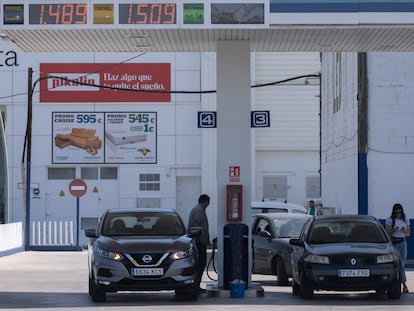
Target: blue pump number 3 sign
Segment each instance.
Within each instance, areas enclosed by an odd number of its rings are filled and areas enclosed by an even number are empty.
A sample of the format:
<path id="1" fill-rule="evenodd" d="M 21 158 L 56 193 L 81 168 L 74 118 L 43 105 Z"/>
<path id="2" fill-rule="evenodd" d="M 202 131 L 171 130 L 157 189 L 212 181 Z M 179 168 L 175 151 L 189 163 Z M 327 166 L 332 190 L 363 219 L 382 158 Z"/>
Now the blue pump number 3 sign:
<path id="1" fill-rule="evenodd" d="M 270 127 L 270 111 L 252 111 L 251 114 L 251 126 L 252 128 L 265 127 Z"/>

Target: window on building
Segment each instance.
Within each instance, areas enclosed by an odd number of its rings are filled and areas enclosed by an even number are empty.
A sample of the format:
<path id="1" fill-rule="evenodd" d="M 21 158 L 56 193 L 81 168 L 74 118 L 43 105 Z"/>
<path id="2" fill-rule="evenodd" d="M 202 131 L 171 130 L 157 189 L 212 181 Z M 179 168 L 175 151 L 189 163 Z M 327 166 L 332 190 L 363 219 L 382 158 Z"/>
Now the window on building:
<path id="1" fill-rule="evenodd" d="M 103 180 L 103 179 L 107 180 L 111 180 L 118 179 L 118 168 L 116 167 L 101 167 L 100 170 L 100 179 Z"/>
<path id="2" fill-rule="evenodd" d="M 48 179 L 51 180 L 72 180 L 76 178 L 76 168 L 72 167 L 60 168 L 51 167 L 53 168 L 48 168 Z"/>
<path id="3" fill-rule="evenodd" d="M 263 176 L 263 198 L 266 199 L 270 199 L 287 200 L 288 196 L 287 191 L 288 187 L 287 186 L 287 180 L 288 176 L 286 175 L 266 175 L 268 176 Z"/>
<path id="4" fill-rule="evenodd" d="M 306 179 L 306 197 L 316 199 L 314 198 L 319 198 L 321 197 L 320 180 L 320 176 L 316 175 L 312 176 L 307 176 Z"/>
<path id="5" fill-rule="evenodd" d="M 118 179 L 118 167 L 80 167 L 80 178 L 86 180 L 114 180 Z M 76 168 L 72 167 L 52 167 L 48 169 L 48 180 L 57 180 L 59 179 L 64 180 L 69 179 L 67 180 L 72 180 L 76 178 Z"/>
<path id="6" fill-rule="evenodd" d="M 98 168 L 96 167 L 85 167 L 81 168 L 81 178 L 87 180 L 85 179 L 93 180 L 97 180 L 98 178 Z"/>
<path id="7" fill-rule="evenodd" d="M 139 190 L 142 191 L 159 191 L 160 189 L 160 174 L 140 174 L 139 177 Z"/>

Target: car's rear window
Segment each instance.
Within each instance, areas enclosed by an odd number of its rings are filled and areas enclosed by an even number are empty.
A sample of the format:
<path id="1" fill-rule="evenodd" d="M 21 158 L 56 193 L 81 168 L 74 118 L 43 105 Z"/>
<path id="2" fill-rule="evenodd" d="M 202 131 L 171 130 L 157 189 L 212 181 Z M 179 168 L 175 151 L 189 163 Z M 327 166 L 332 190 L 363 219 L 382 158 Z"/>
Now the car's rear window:
<path id="1" fill-rule="evenodd" d="M 308 241 L 311 244 L 338 243 L 350 243 L 354 242 L 373 243 L 387 243 L 388 239 L 384 231 L 378 223 L 366 221 L 351 221 L 347 220 L 341 221 L 336 220 L 331 222 L 327 221 L 314 223 L 309 232 Z"/>
<path id="2" fill-rule="evenodd" d="M 176 214 L 160 213 L 119 213 L 114 214 L 107 214 L 104 220 L 101 234 L 109 236 L 167 236 L 184 235 L 186 232 L 185 228 L 180 218 Z"/>

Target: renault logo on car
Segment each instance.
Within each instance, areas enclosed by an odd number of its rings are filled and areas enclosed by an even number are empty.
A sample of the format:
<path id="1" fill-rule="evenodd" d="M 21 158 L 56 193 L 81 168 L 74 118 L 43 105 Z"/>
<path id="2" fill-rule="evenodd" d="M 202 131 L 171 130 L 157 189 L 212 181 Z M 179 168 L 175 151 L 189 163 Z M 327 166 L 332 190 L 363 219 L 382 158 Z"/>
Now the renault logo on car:
<path id="1" fill-rule="evenodd" d="M 143 262 L 148 263 L 150 263 L 152 261 L 152 257 L 151 256 L 147 254 L 148 255 L 144 255 L 142 258 Z"/>
<path id="2" fill-rule="evenodd" d="M 351 258 L 351 262 L 350 260 L 351 264 L 351 265 L 355 266 L 357 262 L 358 261 L 354 258 Z"/>

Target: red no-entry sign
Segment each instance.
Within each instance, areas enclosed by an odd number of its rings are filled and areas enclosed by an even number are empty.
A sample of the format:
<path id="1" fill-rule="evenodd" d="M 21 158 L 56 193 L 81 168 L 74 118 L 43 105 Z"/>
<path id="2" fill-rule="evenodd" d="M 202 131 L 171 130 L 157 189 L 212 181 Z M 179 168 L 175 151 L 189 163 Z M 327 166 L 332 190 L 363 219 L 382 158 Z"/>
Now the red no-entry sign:
<path id="1" fill-rule="evenodd" d="M 69 186 L 69 190 L 72 195 L 78 198 L 82 196 L 86 193 L 87 189 L 87 186 L 85 181 L 81 179 L 76 179 L 72 180 Z"/>

